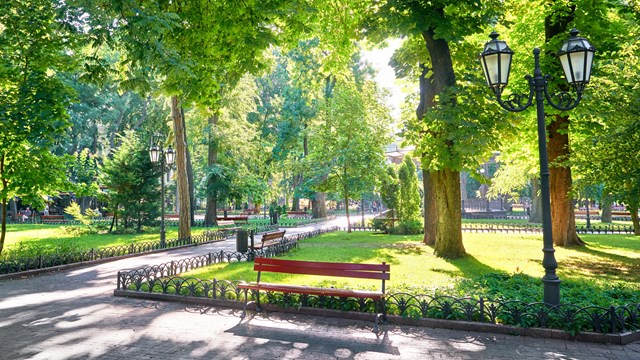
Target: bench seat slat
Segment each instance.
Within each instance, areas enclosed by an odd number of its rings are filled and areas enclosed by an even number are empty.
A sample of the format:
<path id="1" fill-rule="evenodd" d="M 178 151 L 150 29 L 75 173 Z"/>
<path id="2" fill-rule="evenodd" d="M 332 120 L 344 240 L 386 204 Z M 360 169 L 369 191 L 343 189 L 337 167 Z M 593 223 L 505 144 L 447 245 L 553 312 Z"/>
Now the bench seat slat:
<path id="1" fill-rule="evenodd" d="M 389 280 L 390 278 L 389 273 L 374 272 L 355 270 L 349 270 L 338 268 L 322 268 L 310 267 L 290 266 L 268 265 L 254 264 L 254 271 L 260 271 L 280 273 L 298 274 L 315 275 L 319 275 L 341 277 L 368 279 Z"/>
<path id="2" fill-rule="evenodd" d="M 237 285 L 239 289 L 258 290 L 267 291 L 313 295 L 347 297 L 362 298 L 370 298 L 375 300 L 383 298 L 384 294 L 380 292 L 376 292 L 359 290 L 353 290 L 333 288 L 320 288 L 298 285 L 287 285 L 266 283 L 260 282 L 262 283 L 246 283 Z"/>

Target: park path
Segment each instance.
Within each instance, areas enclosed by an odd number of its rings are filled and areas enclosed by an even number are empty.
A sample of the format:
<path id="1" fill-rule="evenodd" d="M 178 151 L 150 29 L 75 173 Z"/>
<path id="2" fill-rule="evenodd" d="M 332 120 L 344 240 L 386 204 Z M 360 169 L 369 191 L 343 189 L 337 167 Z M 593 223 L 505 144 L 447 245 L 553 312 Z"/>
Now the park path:
<path id="1" fill-rule="evenodd" d="M 625 346 L 583 343 L 548 339 L 403 326 L 386 325 L 382 336 L 377 336 L 369 331 L 370 323 L 351 320 L 276 313 L 258 314 L 240 322 L 237 310 L 114 297 L 117 270 L 162 263 L 220 250 L 235 250 L 235 238 L 221 242 L 135 257 L 28 278 L 0 281 L 0 359 L 134 359 L 306 359 L 575 359 L 640 359 L 640 342 Z M 344 217 L 331 222 L 287 230 L 287 234 L 308 231 L 324 226 L 345 225 Z"/>

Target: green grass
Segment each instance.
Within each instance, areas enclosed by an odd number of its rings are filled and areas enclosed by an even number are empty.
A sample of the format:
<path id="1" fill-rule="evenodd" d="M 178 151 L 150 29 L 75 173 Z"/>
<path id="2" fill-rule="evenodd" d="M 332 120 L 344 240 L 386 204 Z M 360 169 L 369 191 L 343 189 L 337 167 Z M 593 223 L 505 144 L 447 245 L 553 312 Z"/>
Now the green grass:
<path id="1" fill-rule="evenodd" d="M 159 233 L 153 232 L 138 234 L 87 234 L 77 235 L 72 231 L 65 231 L 65 226 L 61 225 L 25 224 L 8 224 L 3 255 L 5 255 L 20 247 L 33 247 L 49 249 L 55 248 L 63 244 L 73 243 L 75 247 L 82 250 L 86 249 L 106 247 L 111 246 L 128 245 L 134 243 L 157 241 L 159 240 Z M 166 232 L 167 239 L 173 239 L 178 237 L 178 227 L 167 227 Z M 191 233 L 194 235 L 201 233 L 205 229 L 196 229 Z M 67 228 L 83 228 L 75 225 Z"/>
<path id="2" fill-rule="evenodd" d="M 421 236 L 394 236 L 361 232 L 353 233 L 337 232 L 302 241 L 299 250 L 294 250 L 283 258 L 300 260 L 373 263 L 388 262 L 391 266 L 391 279 L 388 283 L 390 291 L 437 291 L 459 296 L 470 294 L 534 301 L 542 299 L 542 288 L 540 280 L 544 273 L 541 262 L 543 256 L 541 235 L 521 234 L 483 234 L 467 233 L 463 234 L 467 256 L 459 259 L 449 260 L 433 256 L 433 248 L 420 243 Z M 598 297 L 600 293 L 611 292 L 619 298 L 640 302 L 640 239 L 633 236 L 621 235 L 582 235 L 588 246 L 577 248 L 556 248 L 556 257 L 559 263 L 558 274 L 562 281 L 563 296 L 571 295 L 575 302 L 599 303 Z M 379 282 L 353 279 L 331 278 L 324 279 L 316 276 L 275 274 L 264 273 L 261 281 L 357 288 L 379 288 Z M 256 276 L 251 263 L 217 264 L 181 275 L 207 279 L 213 278 L 231 280 L 255 281 Z"/>

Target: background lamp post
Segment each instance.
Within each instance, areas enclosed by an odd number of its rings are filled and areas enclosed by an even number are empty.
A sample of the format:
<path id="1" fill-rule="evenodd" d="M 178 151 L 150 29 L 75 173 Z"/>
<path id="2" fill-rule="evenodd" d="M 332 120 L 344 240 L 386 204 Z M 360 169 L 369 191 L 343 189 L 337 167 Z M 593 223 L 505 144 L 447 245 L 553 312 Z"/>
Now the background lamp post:
<path id="1" fill-rule="evenodd" d="M 154 141 L 149 150 L 150 159 L 153 164 L 160 162 L 161 172 L 161 214 L 160 237 L 160 244 L 163 249 L 166 245 L 165 218 L 165 182 L 164 180 L 165 172 L 175 162 L 175 152 L 171 146 L 164 150 L 161 143 L 159 145 Z"/>
<path id="2" fill-rule="evenodd" d="M 537 47 L 533 50 L 534 60 L 534 74 L 526 76 L 529 86 L 529 94 L 511 94 L 503 100 L 502 93 L 508 82 L 513 52 L 507 45 L 505 41 L 499 40 L 497 32 L 492 32 L 490 36 L 491 40 L 487 42 L 480 56 L 481 63 L 487 83 L 492 88 L 498 102 L 504 109 L 514 112 L 520 112 L 531 106 L 534 95 L 537 112 L 537 123 L 541 186 L 541 192 L 543 227 L 543 250 L 544 255 L 542 263 L 545 270 L 545 274 L 542 279 L 544 288 L 544 302 L 553 305 L 559 305 L 560 301 L 559 286 L 560 280 L 556 274 L 557 262 L 555 258 L 553 245 L 550 200 L 548 158 L 547 153 L 544 102 L 561 111 L 569 110 L 575 108 L 581 100 L 583 91 L 590 78 L 593 58 L 595 50 L 586 39 L 578 37 L 579 31 L 573 28 L 570 32 L 570 38 L 564 42 L 557 55 L 561 62 L 566 80 L 576 91 L 576 97 L 567 92 L 550 95 L 548 89 L 549 75 L 543 75 L 540 66 L 540 51 Z"/>

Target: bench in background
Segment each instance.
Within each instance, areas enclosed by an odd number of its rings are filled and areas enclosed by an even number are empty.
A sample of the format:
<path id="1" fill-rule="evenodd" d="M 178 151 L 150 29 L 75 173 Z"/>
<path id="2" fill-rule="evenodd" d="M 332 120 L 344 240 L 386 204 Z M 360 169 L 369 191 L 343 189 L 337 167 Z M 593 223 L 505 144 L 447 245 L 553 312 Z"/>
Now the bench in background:
<path id="1" fill-rule="evenodd" d="M 41 223 L 45 224 L 49 223 L 50 224 L 67 223 L 67 220 L 65 220 L 64 215 L 41 215 L 40 218 Z"/>
<path id="2" fill-rule="evenodd" d="M 281 231 L 273 232 L 263 234 L 261 240 L 260 244 L 252 244 L 252 249 L 262 249 L 271 246 L 276 245 L 282 241 L 284 237 L 286 230 Z"/>

